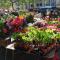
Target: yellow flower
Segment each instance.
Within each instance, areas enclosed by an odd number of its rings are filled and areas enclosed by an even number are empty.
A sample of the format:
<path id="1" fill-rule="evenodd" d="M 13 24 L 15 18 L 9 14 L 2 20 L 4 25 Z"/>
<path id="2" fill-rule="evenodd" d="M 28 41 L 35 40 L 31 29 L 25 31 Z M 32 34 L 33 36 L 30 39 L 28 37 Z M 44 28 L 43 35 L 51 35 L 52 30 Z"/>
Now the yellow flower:
<path id="1" fill-rule="evenodd" d="M 19 16 L 20 19 L 24 19 L 24 16 Z"/>
<path id="2" fill-rule="evenodd" d="M 49 29 L 44 30 L 47 32 L 53 32 L 53 30 Z"/>

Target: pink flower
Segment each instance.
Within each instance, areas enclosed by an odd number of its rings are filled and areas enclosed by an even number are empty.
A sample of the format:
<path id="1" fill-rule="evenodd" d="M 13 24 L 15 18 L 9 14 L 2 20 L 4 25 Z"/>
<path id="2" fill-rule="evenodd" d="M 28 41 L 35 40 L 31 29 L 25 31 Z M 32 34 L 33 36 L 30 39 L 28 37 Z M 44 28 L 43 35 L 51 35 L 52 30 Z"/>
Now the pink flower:
<path id="1" fill-rule="evenodd" d="M 47 25 L 47 28 L 54 29 L 58 28 L 57 27 L 56 25 Z"/>
<path id="2" fill-rule="evenodd" d="M 60 21 L 60 17 L 59 16 L 58 21 Z"/>
<path id="3" fill-rule="evenodd" d="M 57 28 L 56 31 L 59 32 L 60 32 L 60 28 Z"/>

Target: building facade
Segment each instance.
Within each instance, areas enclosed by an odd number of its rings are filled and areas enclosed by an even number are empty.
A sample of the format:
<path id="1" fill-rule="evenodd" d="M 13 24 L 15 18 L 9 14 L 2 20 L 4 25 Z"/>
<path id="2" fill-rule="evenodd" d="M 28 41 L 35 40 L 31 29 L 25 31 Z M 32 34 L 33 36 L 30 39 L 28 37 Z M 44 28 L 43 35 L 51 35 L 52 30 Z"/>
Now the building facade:
<path id="1" fill-rule="evenodd" d="M 56 7 L 56 0 L 34 0 L 34 8 L 49 8 Z"/>
<path id="2" fill-rule="evenodd" d="M 28 3 L 30 2 L 23 3 L 22 5 L 20 4 L 18 5 L 15 3 L 14 7 L 16 4 L 18 9 L 18 7 L 22 10 L 26 10 L 35 8 L 40 9 L 46 8 L 44 9 L 48 8 L 47 9 L 59 7 L 60 9 L 60 0 L 33 0 L 33 4 L 32 2 Z M 12 0 L 15 1 L 17 0 Z M 15 8 L 16 10 L 16 7 Z"/>
<path id="3" fill-rule="evenodd" d="M 60 8 L 60 0 L 56 0 L 56 7 L 59 8 Z"/>

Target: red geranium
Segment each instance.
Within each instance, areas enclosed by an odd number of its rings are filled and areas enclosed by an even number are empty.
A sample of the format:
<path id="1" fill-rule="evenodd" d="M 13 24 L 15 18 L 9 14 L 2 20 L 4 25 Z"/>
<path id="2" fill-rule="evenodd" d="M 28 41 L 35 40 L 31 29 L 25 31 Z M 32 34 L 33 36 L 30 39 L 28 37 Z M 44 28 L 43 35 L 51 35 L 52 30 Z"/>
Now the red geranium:
<path id="1" fill-rule="evenodd" d="M 19 26 L 23 24 L 23 19 L 21 19 L 18 17 L 14 19 L 11 23 L 11 25 L 15 26 Z"/>

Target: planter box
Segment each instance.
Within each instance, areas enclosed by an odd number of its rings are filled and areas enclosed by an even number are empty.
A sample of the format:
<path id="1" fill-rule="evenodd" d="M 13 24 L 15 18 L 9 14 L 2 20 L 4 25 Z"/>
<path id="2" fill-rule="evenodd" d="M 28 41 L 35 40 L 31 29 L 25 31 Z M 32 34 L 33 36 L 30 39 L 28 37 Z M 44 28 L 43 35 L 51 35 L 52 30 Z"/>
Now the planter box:
<path id="1" fill-rule="evenodd" d="M 44 59 L 49 60 L 49 59 L 53 60 L 55 53 L 56 52 L 57 52 L 59 58 L 60 56 L 60 48 L 59 45 L 56 49 L 58 50 L 56 51 L 54 47 L 53 49 L 52 49 L 44 56 L 40 54 L 41 53 L 37 54 L 27 53 L 18 49 L 14 50 L 14 51 L 9 49 L 3 48 L 5 47 L 0 47 L 0 59 L 3 60 L 46 60 Z M 6 51 L 7 51 L 7 52 L 6 53 Z"/>
<path id="2" fill-rule="evenodd" d="M 12 51 L 14 50 L 7 49 L 3 47 L 0 48 L 1 49 L 2 49 L 0 53 L 0 59 L 3 60 L 38 60 L 36 59 L 40 60 L 38 59 L 43 60 L 44 58 L 42 55 L 30 54 L 27 53 L 22 51 L 16 50 Z"/>

